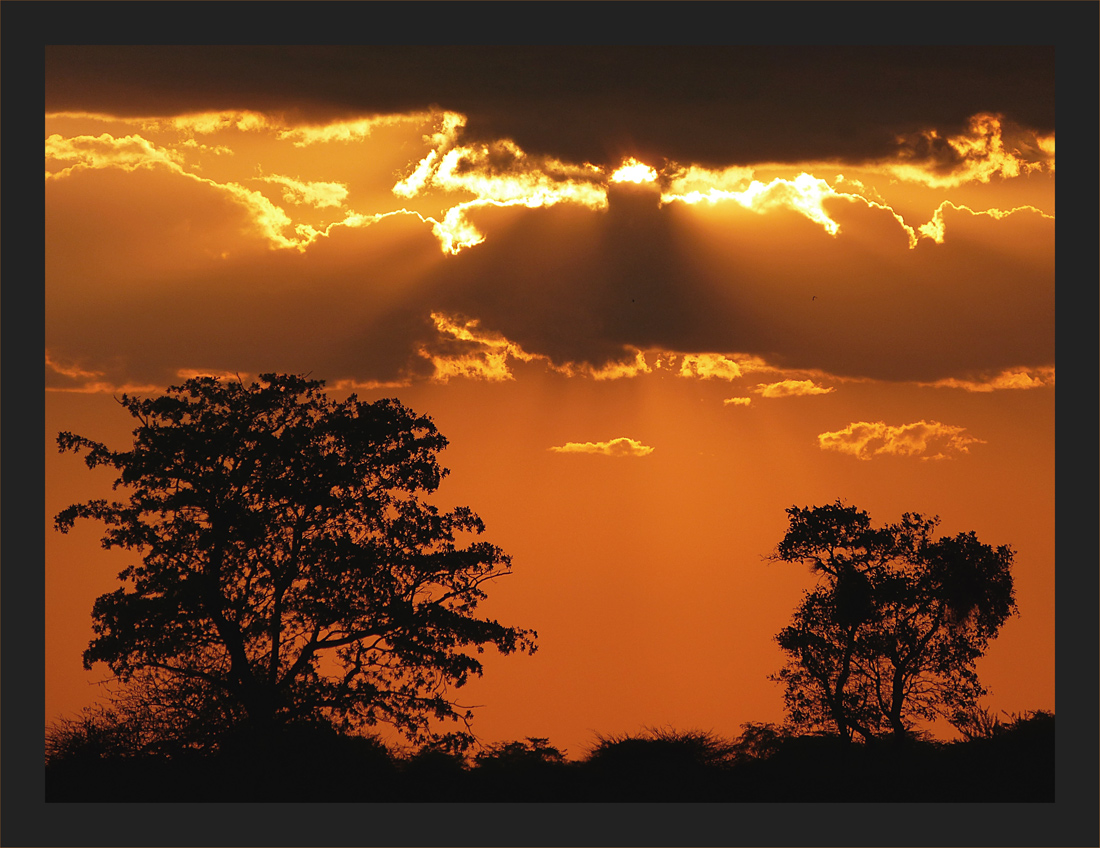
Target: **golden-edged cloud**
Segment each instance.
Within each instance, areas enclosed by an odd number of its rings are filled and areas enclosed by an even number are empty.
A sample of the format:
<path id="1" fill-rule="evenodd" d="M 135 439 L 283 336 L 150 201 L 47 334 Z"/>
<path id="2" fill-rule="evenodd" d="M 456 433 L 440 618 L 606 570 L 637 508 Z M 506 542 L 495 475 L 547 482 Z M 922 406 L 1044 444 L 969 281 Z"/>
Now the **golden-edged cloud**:
<path id="1" fill-rule="evenodd" d="M 787 379 L 779 382 L 767 384 L 759 384 L 752 390 L 765 398 L 777 398 L 826 394 L 835 391 L 834 387 L 823 387 L 816 384 L 811 380 L 801 380 Z"/>
<path id="2" fill-rule="evenodd" d="M 301 127 L 280 116 L 230 111 L 159 119 L 47 115 L 46 162 L 47 208 L 78 211 L 56 216 L 56 233 L 84 220 L 91 245 L 112 234 L 109 221 L 91 223 L 101 187 L 79 182 L 85 171 L 113 169 L 118 175 L 101 179 L 112 192 L 135 186 L 135 208 L 167 198 L 161 217 L 186 235 L 193 203 L 211 201 L 192 272 L 232 280 L 236 261 L 268 246 L 291 256 L 271 259 L 270 272 L 288 279 L 301 273 L 296 254 L 315 253 L 310 269 L 318 295 L 337 287 L 349 312 L 386 338 L 385 367 L 365 375 L 341 370 L 339 378 L 511 380 L 517 363 L 535 363 L 557 373 L 605 381 L 654 375 L 735 383 L 754 370 L 773 370 L 755 390 L 747 386 L 727 393 L 764 398 L 829 393 L 815 375 L 935 381 L 949 376 L 969 392 L 1035 385 L 1036 374 L 966 382 L 975 370 L 1046 361 L 1047 283 L 1053 284 L 1052 176 L 1018 168 L 974 170 L 973 184 L 957 194 L 940 185 L 902 186 L 880 162 L 773 164 L 707 168 L 626 157 L 619 166 L 573 163 L 526 151 L 510 139 L 467 140 L 464 115 L 440 110 Z M 401 229 L 417 259 L 386 284 L 384 305 L 371 285 L 344 287 L 356 272 L 339 267 L 357 251 L 373 255 L 389 231 Z M 947 163 L 1010 155 L 1049 170 L 1053 135 L 1014 145 L 1002 131 L 999 142 L 953 146 Z M 968 260 L 977 244 L 987 251 L 988 278 L 1000 280 L 995 304 L 972 286 L 954 286 L 941 269 Z M 419 323 L 432 313 L 477 316 L 483 323 L 440 325 L 426 338 Z M 905 166 L 943 172 L 943 162 L 911 151 Z M 1037 319 L 1028 333 L 1011 332 L 1023 311 Z M 404 217 L 367 235 L 351 234 L 390 217 Z M 940 341 L 932 351 L 922 327 L 935 323 Z M 951 227 L 966 227 L 968 237 L 952 244 Z M 967 354 L 970 358 L 937 353 L 948 344 Z M 998 137 L 989 122 L 978 127 L 990 140 Z M 379 133 L 379 126 L 403 121 L 408 125 Z M 524 209 L 559 207 L 525 218 Z M 785 366 L 768 369 L 754 353 Z M 172 192 L 172 181 L 189 181 L 185 191 Z M 478 215 L 503 206 L 511 212 Z"/>
<path id="3" fill-rule="evenodd" d="M 159 138 L 159 144 L 139 134 L 64 137 L 56 132 L 46 139 L 46 159 L 64 167 L 47 170 L 47 179 L 69 176 L 82 169 L 112 167 L 128 170 L 164 166 L 181 175 L 200 180 L 198 165 L 186 165 L 184 153 L 197 148 L 230 152 L 231 147 L 198 145 L 193 137 L 232 133 L 263 133 L 297 148 L 320 143 L 361 143 L 378 127 L 405 124 L 411 127 L 429 125 L 433 131 L 421 137 L 428 150 L 391 189 L 395 198 L 466 196 L 433 214 L 394 209 L 356 210 L 319 228 L 292 219 L 288 212 L 260 192 L 250 193 L 241 183 L 254 178 L 282 187 L 282 202 L 320 209 L 343 208 L 348 198 L 347 185 L 338 180 L 304 181 L 284 176 L 240 177 L 236 180 L 203 180 L 245 206 L 272 247 L 303 250 L 336 226 L 359 226 L 391 214 L 414 214 L 429 225 L 444 254 L 453 254 L 482 243 L 486 237 L 470 219 L 470 212 L 487 207 L 577 205 L 594 211 L 607 209 L 609 185 L 622 182 L 658 185 L 661 204 L 734 203 L 760 214 L 779 209 L 796 211 L 836 237 L 842 228 L 827 206 L 836 202 L 855 203 L 890 214 L 913 248 L 923 236 L 941 244 L 945 235 L 944 210 L 949 209 L 997 218 L 1027 210 L 1054 217 L 1032 206 L 980 210 L 945 200 L 926 223 L 913 226 L 885 201 L 874 186 L 838 174 L 832 183 L 804 169 L 795 175 L 758 179 L 754 168 L 743 166 L 712 169 L 668 163 L 661 170 L 630 156 L 611 172 L 587 162 L 569 163 L 547 155 L 530 155 L 509 139 L 462 143 L 466 117 L 450 110 L 373 116 L 318 125 L 289 126 L 280 117 L 247 111 L 222 111 L 168 117 L 122 119 L 109 116 L 83 116 L 135 128 Z M 943 138 L 933 129 L 899 140 L 898 156 L 859 167 L 938 189 L 969 182 L 988 182 L 995 174 L 1007 179 L 1038 170 L 1053 171 L 1054 138 L 1014 128 L 1010 145 L 999 115 L 976 115 L 967 134 Z M 68 113 L 48 117 L 79 118 Z"/>
<path id="4" fill-rule="evenodd" d="M 827 182 L 803 171 L 793 179 L 776 178 L 766 183 L 752 179 L 744 190 L 730 190 L 711 188 L 705 192 L 697 190 L 681 195 L 664 192 L 661 196 L 662 204 L 677 202 L 692 204 L 706 202 L 713 204 L 725 201 L 735 202 L 745 208 L 759 213 L 778 208 L 788 209 L 798 212 L 823 227 L 826 232 L 835 236 L 840 230 L 839 224 L 828 215 L 823 206 L 825 198 L 841 196 Z"/>
<path id="5" fill-rule="evenodd" d="M 917 229 L 923 235 L 941 245 L 945 240 L 946 228 L 944 212 L 948 209 L 969 214 L 973 216 L 984 216 L 999 220 L 1017 213 L 1033 213 L 1049 220 L 1054 220 L 1055 216 L 1030 205 L 1018 206 L 1007 210 L 996 208 L 991 208 L 983 210 L 975 210 L 965 205 L 956 204 L 951 201 L 943 201 L 935 210 L 931 219 Z"/>
<path id="6" fill-rule="evenodd" d="M 156 391 L 164 387 L 126 382 L 120 383 L 109 380 L 105 371 L 86 368 L 72 361 L 59 360 L 47 349 L 44 356 L 45 372 L 45 391 L 81 394 L 111 393 L 126 392 L 132 393 Z"/>
<path id="7" fill-rule="evenodd" d="M 431 320 L 441 340 L 432 345 L 422 345 L 419 351 L 420 356 L 429 361 L 433 367 L 432 379 L 438 382 L 446 382 L 455 377 L 479 379 L 498 382 L 514 379 L 509 362 L 513 358 L 525 362 L 537 358 L 498 333 L 481 328 L 480 321 L 432 312 Z"/>
<path id="8" fill-rule="evenodd" d="M 186 169 L 180 152 L 160 147 L 139 136 L 129 135 L 118 138 L 104 132 L 99 137 L 85 136 L 65 138 L 55 133 L 46 139 L 46 160 L 71 163 L 62 169 L 44 174 L 47 180 L 67 178 L 82 170 L 110 168 L 132 171 L 141 168 L 164 168 L 183 177 L 206 185 L 220 192 L 244 208 L 259 234 L 273 246 L 303 249 L 320 234 L 307 224 L 295 224 L 283 209 L 259 192 L 232 181 L 223 183 L 207 178 Z"/>
<path id="9" fill-rule="evenodd" d="M 1013 390 L 1043 388 L 1055 386 L 1055 367 L 1041 367 L 1030 369 L 1008 369 L 990 377 L 971 380 L 947 378 L 930 383 L 921 383 L 927 386 L 949 388 L 959 388 L 971 392 L 985 393 L 1002 390 Z"/>
<path id="10" fill-rule="evenodd" d="M 736 360 L 722 354 L 706 353 L 698 354 L 683 354 L 680 358 L 680 365 L 677 373 L 684 377 L 696 377 L 702 379 L 719 379 L 732 380 L 740 378 L 744 372 L 742 364 Z M 664 357 L 671 367 L 675 362 L 675 354 Z"/>
<path id="11" fill-rule="evenodd" d="M 356 142 L 369 138 L 376 129 L 408 123 L 422 124 L 434 119 L 435 113 L 430 112 L 407 113 L 409 114 L 380 115 L 345 121 L 335 121 L 323 124 L 279 128 L 279 138 L 291 140 L 294 147 L 303 147 L 313 144 L 323 143 Z"/>
<path id="12" fill-rule="evenodd" d="M 425 139 L 433 146 L 407 176 L 392 188 L 395 196 L 411 198 L 430 190 L 471 194 L 473 198 L 449 207 L 441 219 L 433 219 L 433 231 L 445 253 L 454 254 L 480 243 L 486 238 L 467 218 L 470 211 L 490 206 L 519 206 L 534 208 L 566 203 L 578 204 L 591 209 L 604 209 L 607 205 L 607 193 L 601 168 L 589 164 L 573 165 L 547 156 L 531 157 L 510 139 L 470 145 L 458 145 L 458 136 L 465 123 L 464 116 L 445 112 L 438 132 Z"/>
<path id="13" fill-rule="evenodd" d="M 1010 178 L 1038 171 L 1055 172 L 1055 135 L 1043 136 L 1014 125 L 1007 125 L 1001 114 L 981 113 L 971 117 L 967 132 L 954 136 L 943 136 L 934 128 L 896 138 L 899 146 L 896 159 L 880 161 L 879 166 L 897 178 L 936 188 L 955 187 L 968 182 L 988 183 L 994 176 Z"/>
<path id="14" fill-rule="evenodd" d="M 59 170 L 45 172 L 46 179 L 57 179 L 67 177 L 81 170 L 111 167 L 131 171 L 141 168 L 151 168 L 164 165 L 175 171 L 182 171 L 183 156 L 178 152 L 157 145 L 138 135 L 128 135 L 117 138 L 109 133 L 103 133 L 97 136 L 83 135 L 67 138 L 55 133 L 45 139 L 45 159 L 67 164 Z"/>
<path id="15" fill-rule="evenodd" d="M 293 178 L 277 175 L 270 175 L 254 179 L 284 187 L 283 198 L 285 202 L 297 205 L 306 205 L 321 209 L 329 207 L 342 207 L 348 195 L 348 188 L 344 183 L 318 181 L 306 182 Z"/>
<path id="16" fill-rule="evenodd" d="M 660 350 L 643 350 L 631 347 L 624 348 L 624 357 L 599 366 L 575 361 L 554 362 L 548 355 L 531 352 L 499 332 L 483 327 L 480 320 L 435 311 L 429 316 L 437 338 L 419 346 L 418 355 L 432 364 L 431 380 L 444 383 L 455 377 L 505 382 L 513 379 L 512 362 L 540 362 L 547 370 L 569 377 L 591 378 L 598 381 L 634 378 L 646 374 L 663 373 L 686 379 L 735 381 L 743 377 L 745 373 L 776 370 L 759 357 L 740 354 L 688 353 Z M 755 389 L 766 397 L 826 393 L 834 389 L 818 387 L 809 380 L 789 380 Z"/>
<path id="17" fill-rule="evenodd" d="M 869 460 L 876 455 L 916 456 L 923 460 L 938 460 L 968 452 L 971 444 L 984 444 L 983 440 L 965 434 L 965 428 L 933 421 L 922 420 L 914 423 L 899 425 L 889 425 L 882 421 L 874 422 L 853 422 L 842 430 L 818 434 L 818 440 L 821 450 L 833 450 L 851 455 L 862 460 Z"/>
<path id="18" fill-rule="evenodd" d="M 616 457 L 640 457 L 649 455 L 654 451 L 653 447 L 647 446 L 636 440 L 625 437 L 619 437 L 608 441 L 598 442 L 569 442 L 563 445 L 550 447 L 550 451 L 558 453 L 570 453 L 593 454 Z"/>

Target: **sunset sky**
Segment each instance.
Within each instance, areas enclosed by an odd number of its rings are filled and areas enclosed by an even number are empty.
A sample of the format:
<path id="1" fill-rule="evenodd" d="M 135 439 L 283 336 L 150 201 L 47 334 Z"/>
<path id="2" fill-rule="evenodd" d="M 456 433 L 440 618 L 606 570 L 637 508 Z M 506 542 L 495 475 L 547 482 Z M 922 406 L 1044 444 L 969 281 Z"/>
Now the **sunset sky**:
<path id="1" fill-rule="evenodd" d="M 512 555 L 514 573 L 491 586 L 484 613 L 540 634 L 535 656 L 485 655 L 485 675 L 457 692 L 484 743 L 541 736 L 576 759 L 601 735 L 665 726 L 736 736 L 743 722 L 782 721 L 782 688 L 768 679 L 784 662 L 774 639 L 813 580 L 804 567 L 765 561 L 786 530 L 786 508 L 845 500 L 885 524 L 910 511 L 941 516 L 940 535 L 974 530 L 983 543 L 1014 548 L 1017 609 L 978 667 L 992 711 L 1055 710 L 1055 149 L 1053 48 L 440 48 L 288 48 L 54 47 L 46 49 L 45 240 L 46 722 L 94 702 L 107 669 L 82 670 L 94 598 L 113 589 L 131 555 L 99 549 L 100 526 L 85 522 L 65 537 L 52 530 L 52 517 L 69 503 L 109 495 L 112 477 L 55 448 L 61 429 L 127 448 L 133 423 L 114 397 L 161 392 L 198 373 L 250 380 L 267 371 L 303 373 L 325 380 L 330 397 L 393 398 L 432 418 L 448 441 L 440 506 L 470 505 L 487 524 L 485 538 Z"/>

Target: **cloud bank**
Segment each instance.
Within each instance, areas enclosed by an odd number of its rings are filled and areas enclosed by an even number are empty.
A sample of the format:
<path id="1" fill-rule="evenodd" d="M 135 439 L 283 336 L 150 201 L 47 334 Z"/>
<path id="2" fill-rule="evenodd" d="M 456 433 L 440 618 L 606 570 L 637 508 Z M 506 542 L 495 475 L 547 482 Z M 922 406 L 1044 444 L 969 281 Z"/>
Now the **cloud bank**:
<path id="1" fill-rule="evenodd" d="M 423 112 L 433 104 L 469 116 L 468 131 L 473 140 L 513 139 L 522 149 L 566 160 L 614 164 L 625 154 L 719 166 L 766 161 L 794 162 L 817 158 L 871 161 L 906 139 L 912 158 L 954 161 L 969 155 L 941 142 L 968 131 L 970 117 L 981 112 L 1016 112 L 1021 123 L 1046 133 L 1054 131 L 1054 46 L 967 46 L 858 47 L 796 46 L 431 46 L 47 46 L 44 100 L 48 111 L 83 110 L 128 115 L 251 110 L 298 114 L 311 124 L 353 127 L 362 116 Z M 695 15 L 699 27 L 706 28 L 705 11 Z M 826 11 L 831 27 L 836 25 L 836 10 Z"/>
<path id="2" fill-rule="evenodd" d="M 150 117 L 67 112 L 46 115 L 47 240 L 56 247 L 47 264 L 48 345 L 56 361 L 81 359 L 101 384 L 155 384 L 185 368 L 271 370 L 271 360 L 356 385 L 396 385 L 416 380 L 512 380 L 520 362 L 565 376 L 607 380 L 668 375 L 734 383 L 766 367 L 776 376 L 741 389 L 767 398 L 829 393 L 832 387 L 806 375 L 903 381 L 978 391 L 1052 384 L 1054 333 L 1054 134 L 986 110 L 958 125 L 897 131 L 875 158 L 718 163 L 630 153 L 609 163 L 538 152 L 510 137 L 474 133 L 474 113 L 424 106 L 404 114 L 344 115 L 327 123 L 250 108 Z M 138 328 L 149 319 L 163 322 L 166 345 L 151 354 Z M 133 297 L 116 304 L 99 293 L 122 280 Z M 211 337 L 228 340 L 211 363 L 201 359 Z M 72 381 L 47 368 L 57 385 Z"/>

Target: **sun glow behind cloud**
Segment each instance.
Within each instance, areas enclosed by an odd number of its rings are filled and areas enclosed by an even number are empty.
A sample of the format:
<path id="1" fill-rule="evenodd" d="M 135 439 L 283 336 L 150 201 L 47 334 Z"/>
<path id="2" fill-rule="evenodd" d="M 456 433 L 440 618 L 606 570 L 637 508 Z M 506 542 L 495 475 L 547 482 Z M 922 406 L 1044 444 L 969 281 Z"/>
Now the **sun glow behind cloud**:
<path id="1" fill-rule="evenodd" d="M 881 198 L 881 189 L 838 175 L 831 184 L 807 170 L 761 181 L 752 165 L 713 169 L 668 162 L 660 171 L 630 156 L 608 175 L 604 168 L 590 163 L 570 163 L 548 156 L 530 155 L 509 139 L 462 143 L 466 117 L 453 111 L 377 116 L 322 125 L 288 126 L 276 117 L 241 110 L 133 120 L 66 112 L 46 117 L 132 126 L 133 131 L 119 137 L 111 134 L 65 136 L 55 132 L 46 138 L 47 180 L 68 177 L 82 170 L 108 167 L 129 170 L 160 167 L 223 192 L 247 209 L 258 230 L 272 248 L 304 249 L 339 226 L 360 227 L 392 215 L 414 215 L 430 227 L 444 254 L 455 254 L 482 243 L 486 237 L 470 220 L 470 213 L 482 208 L 517 206 L 532 208 L 569 204 L 600 212 L 608 207 L 608 187 L 614 183 L 657 184 L 662 205 L 735 203 L 760 214 L 779 209 L 794 210 L 836 237 L 842 228 L 826 207 L 839 200 L 888 212 L 913 248 L 922 237 L 942 244 L 946 236 L 945 209 L 998 218 L 1021 212 L 1036 212 L 1053 220 L 1053 214 L 1032 206 L 980 209 L 943 200 L 928 221 L 913 225 Z M 443 201 L 438 214 L 405 209 L 350 210 L 320 226 L 297 220 L 281 204 L 342 211 L 348 203 L 348 187 L 337 180 L 307 180 L 275 174 L 221 181 L 204 177 L 188 157 L 198 149 L 231 152 L 231 147 L 198 145 L 193 137 L 235 132 L 267 137 L 298 149 L 312 145 L 365 143 L 381 127 L 430 125 L 433 130 L 421 137 L 427 151 L 392 188 L 393 196 L 407 199 L 464 195 L 458 202 Z M 1007 145 L 1001 116 L 982 114 L 971 119 L 970 133 L 944 139 L 933 129 L 899 141 L 897 158 L 861 166 L 892 178 L 938 188 L 988 182 L 995 176 L 1006 179 L 1037 171 L 1053 172 L 1054 139 L 1013 129 L 1013 145 Z M 273 198 L 243 186 L 251 178 L 283 189 Z"/>
<path id="2" fill-rule="evenodd" d="M 614 183 L 630 183 L 639 184 L 655 182 L 658 177 L 657 170 L 633 158 L 629 157 L 610 177 L 610 181 Z"/>
<path id="3" fill-rule="evenodd" d="M 440 504 L 468 503 L 486 520 L 487 536 L 516 559 L 516 576 L 494 603 L 547 636 L 536 675 L 498 657 L 469 698 L 492 706 L 482 727 L 487 739 L 565 733 L 572 706 L 554 705 L 554 727 L 523 727 L 542 694 L 592 690 L 603 714 L 583 715 L 584 726 L 629 727 L 661 717 L 660 698 L 614 699 L 655 668 L 676 669 L 690 698 L 673 703 L 677 723 L 778 719 L 779 709 L 765 678 L 777 667 L 770 639 L 802 591 L 798 574 L 774 575 L 759 565 L 789 504 L 852 496 L 882 522 L 909 508 L 935 512 L 996 542 L 1020 543 L 1021 586 L 1053 568 L 1053 550 L 1034 543 L 1053 514 L 1054 334 L 1054 137 L 990 119 L 949 129 L 922 122 L 932 109 L 869 126 L 854 112 L 791 109 L 784 117 L 791 134 L 717 115 L 717 101 L 737 94 L 721 85 L 713 109 L 698 98 L 675 109 L 700 115 L 697 136 L 659 110 L 638 112 L 635 129 L 597 138 L 614 123 L 549 127 L 555 108 L 572 117 L 573 102 L 532 103 L 522 121 L 479 89 L 410 103 L 418 111 L 393 115 L 340 111 L 337 120 L 320 121 L 329 104 L 132 118 L 103 115 L 46 115 L 46 428 L 88 433 L 123 447 L 128 429 L 111 394 L 155 395 L 195 374 L 248 380 L 265 371 L 304 373 L 325 381 L 329 397 L 395 398 L 434 420 L 449 441 Z M 723 652 L 682 650 L 694 638 L 702 645 L 742 644 L 735 677 L 746 681 L 730 714 L 728 687 L 715 685 Z M 83 470 L 47 444 L 47 489 L 59 499 Z M 103 587 L 54 617 L 76 628 Z M 995 677 L 999 709 L 1034 707 L 1016 700 Z M 57 547 L 58 585 L 74 576 L 67 550 Z M 1011 645 L 1008 677 L 1025 677 L 1018 642 Z M 647 660 L 623 664 L 623 644 Z M 406 78 L 382 99 L 402 101 Z M 830 141 L 842 121 L 854 134 Z M 891 141 L 898 127 L 919 132 Z"/>
<path id="4" fill-rule="evenodd" d="M 549 156 L 529 154 L 511 140 L 465 141 L 465 115 L 438 110 L 404 115 L 374 116 L 319 125 L 289 125 L 281 117 L 243 111 L 132 119 L 77 113 L 47 115 L 47 127 L 106 126 L 111 132 L 51 132 L 46 139 L 46 185 L 105 168 L 127 173 L 148 169 L 186 180 L 231 201 L 246 213 L 250 236 L 274 249 L 305 253 L 340 230 L 364 229 L 388 218 L 406 218 L 429 227 L 444 255 L 455 255 L 492 237 L 470 221 L 470 213 L 493 207 L 535 208 L 564 205 L 598 214 L 608 211 L 610 186 L 620 183 L 653 185 L 661 206 L 734 205 L 765 216 L 774 210 L 794 211 L 837 239 L 845 239 L 842 206 L 856 206 L 887 215 L 912 246 L 921 240 L 941 246 L 949 239 L 952 215 L 995 221 L 1018 215 L 1053 221 L 1055 215 L 1032 204 L 986 207 L 939 198 L 928 222 L 914 227 L 886 199 L 899 179 L 937 190 L 970 182 L 981 185 L 1053 170 L 1054 137 L 1005 129 L 999 116 L 976 116 L 968 133 L 945 139 L 932 132 L 900 143 L 897 159 L 884 159 L 826 180 L 817 175 L 826 165 L 701 167 L 667 162 L 659 169 L 629 156 L 616 167 L 567 162 Z M 486 327 L 477 317 L 460 318 L 438 311 L 430 315 L 437 338 L 426 340 L 410 353 L 431 365 L 428 378 L 438 383 L 461 378 L 491 381 L 514 380 L 514 363 L 531 363 L 563 376 L 609 381 L 667 374 L 689 379 L 738 381 L 751 371 L 772 370 L 774 381 L 741 388 L 765 398 L 831 393 L 834 389 L 769 365 L 757 356 L 721 350 L 700 351 L 623 343 L 619 354 L 592 362 L 548 355 Z M 405 198 L 409 206 L 365 206 L 355 183 L 338 171 L 325 175 L 326 158 L 311 158 L 308 172 L 288 165 L 285 155 L 323 144 L 350 152 L 396 127 L 402 131 L 405 146 L 419 138 L 422 147 L 390 186 L 389 197 Z M 1049 376 L 1008 371 L 998 377 L 969 381 L 957 376 L 926 384 L 975 392 L 1053 385 L 1053 367 Z M 277 169 L 243 158 L 234 179 L 232 143 L 243 137 L 275 146 Z M 366 381 L 371 385 L 400 385 L 426 372 L 413 368 L 397 377 Z M 750 405 L 744 396 L 730 404 Z M 196 147 L 196 137 L 211 142 Z M 773 175 L 784 166 L 787 176 Z"/>

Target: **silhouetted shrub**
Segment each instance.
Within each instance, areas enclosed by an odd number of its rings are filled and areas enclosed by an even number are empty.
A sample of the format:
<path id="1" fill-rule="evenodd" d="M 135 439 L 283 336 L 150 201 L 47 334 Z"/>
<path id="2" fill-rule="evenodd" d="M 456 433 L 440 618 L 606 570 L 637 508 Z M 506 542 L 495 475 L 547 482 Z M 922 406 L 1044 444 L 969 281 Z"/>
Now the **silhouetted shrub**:
<path id="1" fill-rule="evenodd" d="M 588 791 L 593 800 L 629 801 L 687 801 L 720 800 L 727 796 L 729 771 L 736 754 L 736 745 L 709 732 L 646 728 L 640 735 L 597 736 L 597 743 L 587 756 L 584 763 L 589 785 Z"/>
<path id="2" fill-rule="evenodd" d="M 572 800 L 573 790 L 571 784 L 572 771 L 566 762 L 563 752 L 550 744 L 547 738 L 527 737 L 525 741 L 511 741 L 487 746 L 476 754 L 470 776 L 473 788 L 482 800 L 497 800 L 556 801 Z"/>
<path id="3" fill-rule="evenodd" d="M 1045 711 L 1031 711 L 1023 715 L 1011 716 L 1009 723 L 1002 722 L 999 731 L 988 737 L 955 742 L 945 746 L 950 772 L 956 775 L 980 775 L 982 779 L 969 781 L 958 789 L 959 794 L 966 793 L 971 800 L 1015 802 L 1038 801 L 1055 801 L 1055 715 Z"/>

